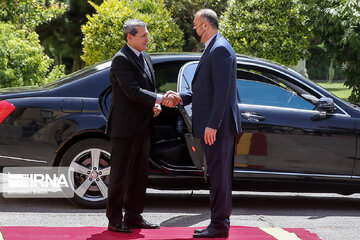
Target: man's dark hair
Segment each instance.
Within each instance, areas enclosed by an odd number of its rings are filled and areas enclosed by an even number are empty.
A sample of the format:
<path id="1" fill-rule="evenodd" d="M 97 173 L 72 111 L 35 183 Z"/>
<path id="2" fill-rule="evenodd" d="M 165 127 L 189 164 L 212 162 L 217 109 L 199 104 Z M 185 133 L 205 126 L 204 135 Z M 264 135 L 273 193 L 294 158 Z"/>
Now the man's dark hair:
<path id="1" fill-rule="evenodd" d="M 130 34 L 134 36 L 137 34 L 137 30 L 136 27 L 138 26 L 143 27 L 147 27 L 146 23 L 143 21 L 136 19 L 131 19 L 127 21 L 126 21 L 123 27 L 123 33 L 125 41 L 127 42 L 127 35 Z"/>
<path id="2" fill-rule="evenodd" d="M 199 11 L 198 12 L 199 16 L 203 19 L 207 21 L 213 28 L 218 29 L 219 27 L 219 21 L 217 15 L 214 10 L 208 9 L 203 9 Z"/>

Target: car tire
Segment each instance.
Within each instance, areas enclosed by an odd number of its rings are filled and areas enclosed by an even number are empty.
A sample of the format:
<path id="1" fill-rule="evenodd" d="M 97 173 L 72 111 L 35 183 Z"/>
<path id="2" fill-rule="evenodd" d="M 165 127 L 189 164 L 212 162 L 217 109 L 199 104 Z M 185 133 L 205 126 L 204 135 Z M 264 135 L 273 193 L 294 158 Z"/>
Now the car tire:
<path id="1" fill-rule="evenodd" d="M 68 198 L 69 201 L 82 207 L 89 208 L 103 208 L 106 206 L 110 169 L 110 161 L 111 145 L 109 141 L 102 139 L 85 139 L 73 145 L 66 151 L 61 160 L 60 166 L 70 167 L 68 171 L 68 178 L 70 186 L 74 192 L 74 196 L 72 198 Z"/>

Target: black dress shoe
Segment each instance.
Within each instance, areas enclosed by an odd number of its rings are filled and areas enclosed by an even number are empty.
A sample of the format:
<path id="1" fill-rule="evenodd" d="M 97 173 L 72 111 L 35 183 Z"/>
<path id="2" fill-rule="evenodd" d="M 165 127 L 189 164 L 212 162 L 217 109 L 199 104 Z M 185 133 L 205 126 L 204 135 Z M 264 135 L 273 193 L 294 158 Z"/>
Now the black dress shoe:
<path id="1" fill-rule="evenodd" d="M 124 224 L 124 223 L 113 225 L 109 223 L 108 226 L 108 230 L 111 231 L 125 233 L 132 233 L 132 230 L 125 225 Z"/>
<path id="2" fill-rule="evenodd" d="M 141 221 L 135 222 L 125 222 L 125 224 L 128 228 L 135 229 L 159 229 L 160 227 L 160 226 L 155 224 L 151 224 L 145 220 L 143 218 Z"/>
<path id="3" fill-rule="evenodd" d="M 227 238 L 229 234 L 229 232 L 225 230 L 226 231 L 222 231 L 209 228 L 207 228 L 203 231 L 198 233 L 194 233 L 193 237 L 196 238 Z"/>
<path id="4" fill-rule="evenodd" d="M 206 228 L 202 228 L 204 229 L 196 229 L 195 228 L 194 233 L 200 233 L 206 230 Z"/>

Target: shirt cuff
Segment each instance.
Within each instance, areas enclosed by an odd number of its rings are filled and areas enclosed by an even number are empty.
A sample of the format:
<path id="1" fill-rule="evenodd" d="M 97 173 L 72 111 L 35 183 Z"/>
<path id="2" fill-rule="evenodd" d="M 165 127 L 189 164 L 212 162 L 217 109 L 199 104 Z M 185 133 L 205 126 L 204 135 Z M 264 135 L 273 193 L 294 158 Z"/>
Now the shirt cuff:
<path id="1" fill-rule="evenodd" d="M 160 104 L 161 103 L 163 98 L 163 94 L 157 94 L 157 98 L 155 104 Z"/>

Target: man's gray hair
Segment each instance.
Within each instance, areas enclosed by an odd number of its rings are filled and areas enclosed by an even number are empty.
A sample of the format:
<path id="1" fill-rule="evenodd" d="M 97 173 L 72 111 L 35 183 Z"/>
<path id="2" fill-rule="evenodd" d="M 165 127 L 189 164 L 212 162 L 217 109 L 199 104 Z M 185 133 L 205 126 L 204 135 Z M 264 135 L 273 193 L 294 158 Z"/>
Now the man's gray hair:
<path id="1" fill-rule="evenodd" d="M 144 21 L 136 19 L 131 19 L 127 21 L 126 21 L 123 27 L 123 33 L 125 41 L 127 42 L 127 35 L 130 34 L 134 36 L 137 34 L 137 30 L 136 27 L 138 26 L 143 27 L 147 27 L 146 23 Z"/>
<path id="2" fill-rule="evenodd" d="M 210 9 L 201 9 L 195 14 L 198 15 L 203 19 L 207 21 L 213 28 L 218 29 L 219 27 L 219 21 L 216 12 Z"/>

